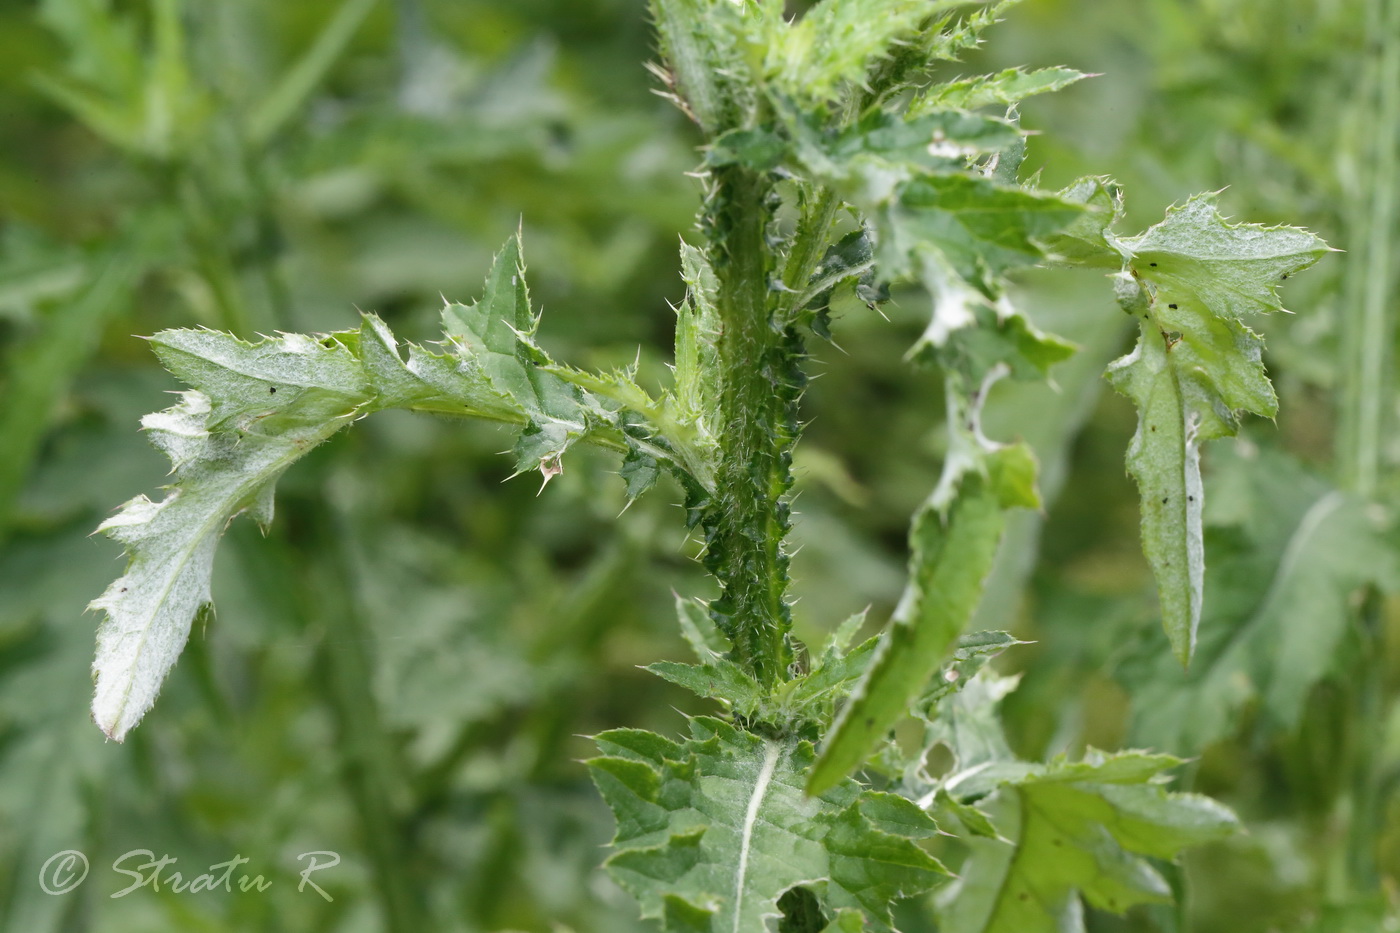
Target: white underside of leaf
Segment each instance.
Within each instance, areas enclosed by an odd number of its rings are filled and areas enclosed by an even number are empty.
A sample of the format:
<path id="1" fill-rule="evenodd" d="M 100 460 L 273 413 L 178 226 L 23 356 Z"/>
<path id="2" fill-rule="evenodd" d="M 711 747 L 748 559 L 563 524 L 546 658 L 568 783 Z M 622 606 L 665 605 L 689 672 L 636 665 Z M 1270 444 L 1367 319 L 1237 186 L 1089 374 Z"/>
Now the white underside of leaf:
<path id="1" fill-rule="evenodd" d="M 92 709 L 94 720 L 109 738 L 120 742 L 152 706 L 164 680 L 185 645 L 194 619 L 211 601 L 210 580 L 217 541 L 235 514 L 251 508 L 261 523 L 271 519 L 271 486 L 288 466 L 352 420 L 349 415 L 312 428 L 295 429 L 278 436 L 248 436 L 238 441 L 227 435 L 211 435 L 204 427 L 211 408 L 208 397 L 191 390 L 170 410 L 147 416 L 143 423 L 175 463 L 180 485 L 159 503 L 139 495 L 98 528 L 126 546 L 131 559 L 126 572 L 88 606 L 106 611 L 107 617 L 99 628 L 94 669 L 95 691 Z"/>
<path id="2" fill-rule="evenodd" d="M 747 807 L 741 831 L 739 858 L 735 878 L 735 893 L 733 933 L 741 933 L 742 907 L 753 835 L 763 801 L 780 758 L 780 748 L 777 743 L 766 741 L 764 745 L 764 759 Z"/>

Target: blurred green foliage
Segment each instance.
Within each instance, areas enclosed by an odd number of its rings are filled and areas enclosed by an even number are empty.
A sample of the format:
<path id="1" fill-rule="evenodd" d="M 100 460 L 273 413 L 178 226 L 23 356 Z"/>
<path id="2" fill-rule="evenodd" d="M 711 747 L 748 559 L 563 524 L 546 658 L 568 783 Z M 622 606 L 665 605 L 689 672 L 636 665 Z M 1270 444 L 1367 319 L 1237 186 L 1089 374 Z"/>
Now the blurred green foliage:
<path id="1" fill-rule="evenodd" d="M 637 667 L 681 654 L 670 591 L 706 592 L 668 485 L 630 507 L 606 457 L 580 451 L 544 492 L 511 473 L 504 434 L 409 415 L 381 415 L 314 453 L 280 484 L 279 521 L 262 541 L 249 522 L 233 526 L 214 576 L 220 614 L 197 631 L 155 711 L 125 745 L 106 744 L 87 716 L 94 618 L 82 610 L 114 574 L 117 545 L 88 535 L 114 505 L 152 487 L 164 464 L 135 428 L 174 384 L 135 334 L 201 324 L 240 332 L 343 329 L 373 309 L 407 339 L 430 337 L 442 300 L 470 300 L 496 247 L 521 225 L 551 351 L 585 366 L 639 365 L 657 381 L 681 293 L 675 238 L 694 223 L 696 136 L 682 116 L 649 92 L 651 40 L 640 1 L 240 0 L 223 3 L 49 0 L 0 8 L 0 621 L 0 928 L 18 930 L 579 930 L 642 930 L 631 901 L 597 870 L 612 822 L 581 766 L 589 734 L 623 724 L 676 735 L 704 705 Z M 1400 864 L 1400 806 L 1389 795 L 1400 772 L 1400 631 L 1382 596 L 1355 597 L 1353 583 L 1393 579 L 1394 539 L 1374 542 L 1374 565 L 1336 587 L 1287 576 L 1301 526 L 1336 484 L 1356 492 L 1346 454 L 1348 319 L 1364 301 L 1376 243 L 1395 251 L 1400 231 L 1373 207 L 1398 142 L 1383 136 L 1396 3 L 1026 0 L 958 72 L 1063 65 L 1104 75 L 1024 106 L 1032 167 L 1054 185 L 1088 173 L 1114 173 L 1130 193 L 1129 226 L 1144 227 L 1189 192 L 1219 188 L 1227 214 L 1307 226 L 1347 252 L 1284 296 L 1312 313 L 1269 320 L 1267 365 L 1281 396 L 1279 419 L 1206 456 L 1210 567 L 1202 655 L 1189 673 L 1170 666 L 1138 540 L 1136 495 L 1121 463 L 1134 415 L 1098 376 L 1130 336 L 1097 273 L 1027 275 L 1017 302 L 1044 328 L 1077 341 L 1081 352 L 1054 371 L 1058 395 L 1002 385 L 991 402 L 989 434 L 1024 438 L 1039 454 L 1046 511 L 1016 517 L 974 628 L 1008 628 L 1029 641 L 997 662 L 1024 680 L 1002 705 L 1013 744 L 1028 759 L 1092 745 L 1199 754 L 1187 781 L 1238 809 L 1252 832 L 1190 855 L 1174 881 L 1191 892 L 1181 908 L 1088 918 L 1091 931 L 1250 933 L 1393 929 Z M 902 584 L 906 522 L 938 473 L 940 392 L 935 375 L 895 364 L 921 331 L 921 299 L 897 296 L 885 319 L 855 302 L 836 309 L 836 346 L 813 346 L 815 380 L 803 401 L 812 426 L 798 452 L 794 622 L 803 640 L 819 640 L 818 623 L 873 607 L 884 619 Z M 175 856 L 186 879 L 239 854 L 274 883 L 264 895 L 121 890 L 112 860 L 136 848 Z M 48 896 L 37 883 L 45 859 L 65 848 L 86 852 L 93 874 L 73 894 Z M 335 850 L 342 863 L 315 876 L 334 901 L 297 889 L 298 854 Z M 1258 671 L 1286 643 L 1307 673 L 1271 684 Z M 1292 690 L 1298 715 L 1279 722 L 1260 693 Z M 1359 492 L 1382 504 L 1394 500 L 1394 469 Z M 1272 609 L 1260 581 L 1299 588 Z M 1393 426 L 1394 387 L 1379 385 L 1376 403 Z M 1395 319 L 1394 262 L 1381 285 Z M 1355 539 L 1342 514 L 1326 533 Z M 1383 431 L 1382 466 L 1400 454 Z"/>

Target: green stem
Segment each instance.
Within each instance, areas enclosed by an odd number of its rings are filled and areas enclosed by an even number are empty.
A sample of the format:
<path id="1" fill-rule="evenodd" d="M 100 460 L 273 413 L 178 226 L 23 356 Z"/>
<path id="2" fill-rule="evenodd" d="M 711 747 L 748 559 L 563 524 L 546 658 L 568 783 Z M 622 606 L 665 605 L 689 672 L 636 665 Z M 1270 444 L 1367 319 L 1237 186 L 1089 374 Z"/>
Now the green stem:
<path id="1" fill-rule="evenodd" d="M 1400 0 L 1373 0 L 1368 5 L 1368 35 L 1379 37 L 1379 51 L 1359 97 L 1369 105 L 1360 122 L 1369 129 L 1359 163 L 1367 168 L 1353 181 L 1351 226 L 1354 241 L 1363 244 L 1353 255 L 1347 315 L 1343 316 L 1342 394 L 1337 452 L 1342 486 L 1366 498 L 1374 497 L 1379 484 L 1385 408 L 1392 394 L 1387 365 L 1395 330 L 1392 256 L 1397 246 L 1397 175 L 1400 171 Z M 1345 808 L 1344 875 L 1349 895 L 1373 893 L 1379 882 L 1376 852 L 1383 805 L 1376 750 L 1382 742 L 1384 627 L 1377 593 L 1370 591 L 1356 619 L 1362 645 L 1360 670 L 1355 672 L 1355 721 L 1360 725 L 1348 761 L 1350 791 L 1341 805 Z"/>
<path id="2" fill-rule="evenodd" d="M 769 277 L 773 262 L 767 239 L 774 185 L 765 175 L 732 166 L 716 173 L 703 219 L 711 244 L 710 257 L 719 281 L 718 302 L 722 328 L 718 346 L 723 387 L 721 393 L 721 461 L 717 471 L 715 499 L 702 518 L 706 533 L 706 566 L 720 582 L 722 593 L 709 607 L 716 623 L 733 644 L 735 659 L 749 669 L 760 682 L 770 686 L 786 678 L 792 652 L 788 637 L 791 616 L 785 597 L 788 561 L 782 542 L 788 530 L 791 447 L 796 434 L 795 410 L 803 378 L 797 363 L 802 351 L 795 333 L 775 320 Z"/>
<path id="3" fill-rule="evenodd" d="M 1361 120 L 1370 130 L 1358 162 L 1366 168 L 1354 182 L 1351 228 L 1354 242 L 1365 244 L 1353 253 L 1349 281 L 1355 283 L 1347 302 L 1352 312 L 1343 316 L 1343 383 L 1338 452 L 1343 486 L 1369 497 L 1375 493 L 1380 466 L 1380 444 L 1383 428 L 1382 413 L 1389 397 L 1386 364 L 1394 327 L 1390 314 L 1392 278 L 1391 257 L 1394 252 L 1397 205 L 1396 177 L 1400 170 L 1400 48 L 1400 0 L 1372 0 L 1367 34 L 1382 37 L 1380 54 L 1365 84 L 1372 93 L 1359 98 L 1369 104 Z"/>

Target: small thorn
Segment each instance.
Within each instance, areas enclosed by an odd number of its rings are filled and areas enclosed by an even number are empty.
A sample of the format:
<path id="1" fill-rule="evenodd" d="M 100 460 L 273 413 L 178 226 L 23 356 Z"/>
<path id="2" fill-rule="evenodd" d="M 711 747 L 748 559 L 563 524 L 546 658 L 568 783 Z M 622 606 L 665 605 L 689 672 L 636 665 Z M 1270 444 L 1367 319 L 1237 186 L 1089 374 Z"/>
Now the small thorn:
<path id="1" fill-rule="evenodd" d="M 541 494 L 551 479 L 558 475 L 562 474 L 563 470 L 561 455 L 557 454 L 542 458 L 539 467 L 542 477 L 541 487 L 537 493 L 537 497 Z"/>

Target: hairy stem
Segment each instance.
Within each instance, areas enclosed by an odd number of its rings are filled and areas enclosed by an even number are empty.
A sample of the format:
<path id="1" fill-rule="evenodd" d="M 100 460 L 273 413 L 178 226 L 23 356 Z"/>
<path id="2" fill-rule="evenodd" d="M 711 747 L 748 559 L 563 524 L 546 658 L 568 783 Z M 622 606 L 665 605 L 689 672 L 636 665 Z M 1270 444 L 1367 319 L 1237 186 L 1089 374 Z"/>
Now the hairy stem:
<path id="1" fill-rule="evenodd" d="M 722 330 L 718 345 L 723 386 L 721 397 L 721 462 L 717 472 L 715 499 L 702 518 L 706 534 L 706 566 L 720 582 L 722 593 L 709 607 L 716 623 L 734 645 L 735 658 L 767 686 L 785 678 L 792 653 L 788 639 L 790 615 L 785 596 L 788 561 L 782 543 L 789 527 L 789 507 L 784 498 L 791 483 L 791 448 L 796 432 L 795 407 L 804 380 L 797 363 L 802 350 L 795 332 L 776 321 L 769 279 L 774 261 L 767 237 L 773 191 L 770 179 L 746 169 L 731 167 L 717 172 L 702 221 L 710 240 L 710 257 L 720 283 L 718 301 Z"/>

